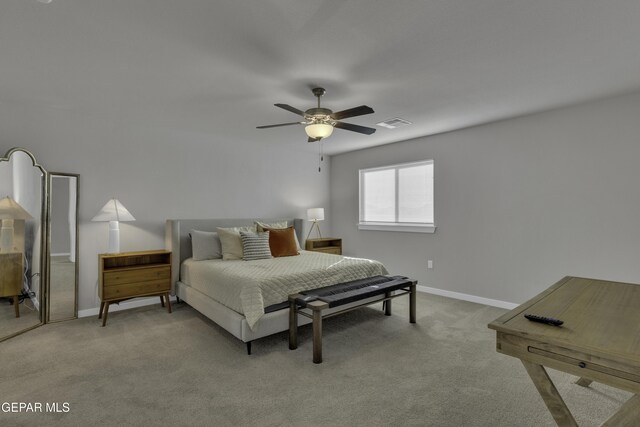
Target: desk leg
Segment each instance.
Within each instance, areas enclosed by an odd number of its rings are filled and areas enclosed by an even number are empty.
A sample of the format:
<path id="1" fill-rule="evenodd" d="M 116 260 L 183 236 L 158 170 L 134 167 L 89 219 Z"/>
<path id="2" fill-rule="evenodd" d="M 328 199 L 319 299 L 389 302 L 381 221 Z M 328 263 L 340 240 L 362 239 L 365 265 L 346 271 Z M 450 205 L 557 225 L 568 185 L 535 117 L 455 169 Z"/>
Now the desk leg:
<path id="1" fill-rule="evenodd" d="M 579 427 L 547 373 L 543 366 L 522 360 L 524 366 L 544 401 L 548 409 L 551 413 L 558 426 L 563 426 Z"/>
<path id="2" fill-rule="evenodd" d="M 602 424 L 603 427 L 627 427 L 638 426 L 640 422 L 640 395 L 636 394 L 629 399 L 617 412 Z"/>
<path id="3" fill-rule="evenodd" d="M 576 382 L 577 385 L 584 387 L 588 387 L 593 381 L 585 378 L 579 378 Z"/>

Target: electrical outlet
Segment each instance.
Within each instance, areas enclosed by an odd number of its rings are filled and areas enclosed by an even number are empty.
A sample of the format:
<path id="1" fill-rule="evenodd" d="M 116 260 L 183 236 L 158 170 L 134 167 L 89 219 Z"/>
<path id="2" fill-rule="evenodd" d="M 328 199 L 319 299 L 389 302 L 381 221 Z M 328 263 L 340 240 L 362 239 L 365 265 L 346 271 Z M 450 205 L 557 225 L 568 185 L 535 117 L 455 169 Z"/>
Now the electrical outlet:
<path id="1" fill-rule="evenodd" d="M 429 259 L 428 261 L 427 259 L 427 268 L 429 269 L 433 269 L 433 260 Z"/>

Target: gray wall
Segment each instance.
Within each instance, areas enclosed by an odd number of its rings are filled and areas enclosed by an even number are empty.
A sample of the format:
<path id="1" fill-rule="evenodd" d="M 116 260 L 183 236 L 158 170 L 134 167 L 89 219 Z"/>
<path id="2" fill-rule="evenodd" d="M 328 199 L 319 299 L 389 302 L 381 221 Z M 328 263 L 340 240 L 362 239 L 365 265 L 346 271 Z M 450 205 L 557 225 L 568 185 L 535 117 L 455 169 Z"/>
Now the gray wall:
<path id="1" fill-rule="evenodd" d="M 521 303 L 566 275 L 604 278 L 623 281 L 640 282 L 640 141 L 640 92 L 420 139 L 334 156 L 330 183 L 332 228 L 335 235 L 342 237 L 346 253 L 381 260 L 393 272 L 415 277 L 422 285 L 506 302 Z M 358 212 L 358 169 L 422 159 L 434 159 L 435 183 L 435 220 L 438 228 L 435 234 L 419 234 L 357 230 Z M 427 259 L 434 259 L 434 269 L 427 270 Z"/>
<path id="2" fill-rule="evenodd" d="M 117 197 L 138 220 L 121 224 L 121 251 L 128 251 L 164 248 L 164 223 L 167 218 L 266 217 L 295 216 L 305 218 L 307 207 L 328 206 L 328 196 L 330 163 L 326 159 L 322 174 L 317 172 L 317 154 L 308 150 L 306 141 L 301 137 L 299 144 L 265 144 L 257 138 L 253 141 L 239 141 L 229 137 L 223 131 L 215 135 L 174 127 L 164 123 L 137 123 L 123 116 L 119 122 L 110 122 L 79 108 L 40 108 L 0 103 L 0 152 L 4 153 L 11 147 L 20 146 L 30 150 L 47 170 L 80 174 L 79 237 L 79 310 L 97 308 L 97 255 L 108 250 L 108 223 L 91 223 L 92 218 L 111 197 Z M 237 126 L 256 126 L 241 118 Z M 327 220 L 322 227 L 331 227 Z"/>

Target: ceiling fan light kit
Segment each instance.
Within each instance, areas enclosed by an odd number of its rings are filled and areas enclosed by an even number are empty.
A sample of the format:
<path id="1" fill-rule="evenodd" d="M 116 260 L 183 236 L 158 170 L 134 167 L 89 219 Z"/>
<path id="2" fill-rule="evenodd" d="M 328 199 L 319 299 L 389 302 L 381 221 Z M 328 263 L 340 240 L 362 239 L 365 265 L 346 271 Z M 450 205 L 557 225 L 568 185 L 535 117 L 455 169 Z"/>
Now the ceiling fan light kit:
<path id="1" fill-rule="evenodd" d="M 377 129 L 338 121 L 342 119 L 374 113 L 373 109 L 365 105 L 334 113 L 330 109 L 320 108 L 320 97 L 327 93 L 324 88 L 317 87 L 311 90 L 317 98 L 317 108 L 311 108 L 305 111 L 300 110 L 287 104 L 273 104 L 278 107 L 299 115 L 303 117 L 305 121 L 262 126 L 256 127 L 259 129 L 294 125 L 299 124 L 305 125 L 305 131 L 308 137 L 308 142 L 316 142 L 328 137 L 332 134 L 334 128 L 337 128 L 363 134 L 370 135 L 374 133 Z"/>
<path id="2" fill-rule="evenodd" d="M 310 124 L 305 127 L 306 134 L 311 138 L 315 139 L 319 139 L 328 137 L 332 134 L 333 130 L 333 126 L 329 124 L 319 123 L 314 124 Z"/>

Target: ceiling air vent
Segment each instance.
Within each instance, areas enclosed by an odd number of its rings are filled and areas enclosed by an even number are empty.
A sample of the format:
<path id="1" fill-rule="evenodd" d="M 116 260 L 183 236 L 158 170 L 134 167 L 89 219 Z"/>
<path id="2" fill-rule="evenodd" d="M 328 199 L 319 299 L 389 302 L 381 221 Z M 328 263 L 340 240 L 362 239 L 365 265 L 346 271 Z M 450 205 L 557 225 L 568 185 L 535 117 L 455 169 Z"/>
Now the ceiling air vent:
<path id="1" fill-rule="evenodd" d="M 412 122 L 397 117 L 395 118 L 390 119 L 377 123 L 376 124 L 376 125 L 390 129 L 394 129 L 400 127 L 412 124 Z"/>

